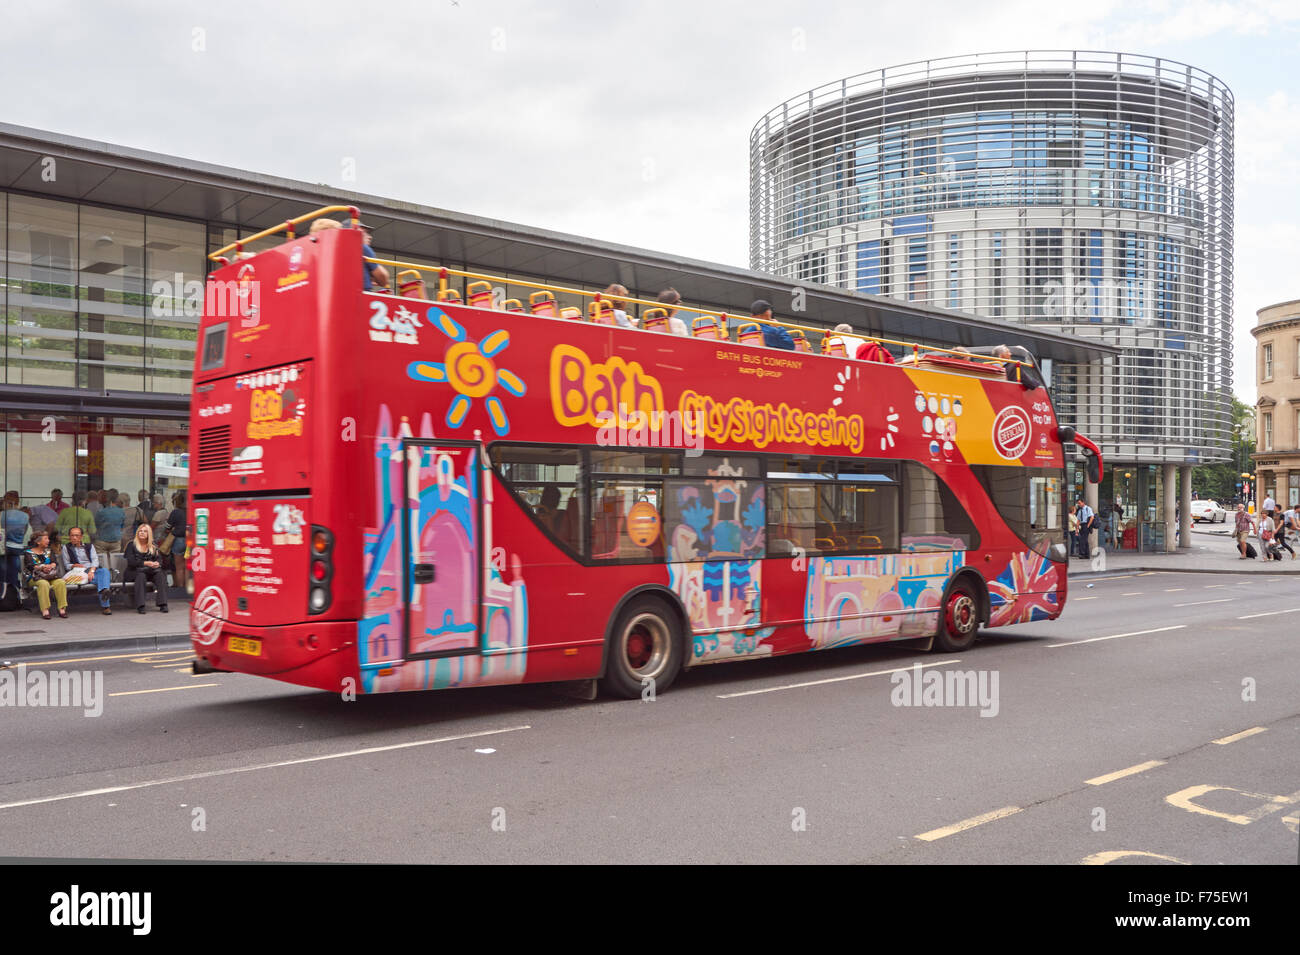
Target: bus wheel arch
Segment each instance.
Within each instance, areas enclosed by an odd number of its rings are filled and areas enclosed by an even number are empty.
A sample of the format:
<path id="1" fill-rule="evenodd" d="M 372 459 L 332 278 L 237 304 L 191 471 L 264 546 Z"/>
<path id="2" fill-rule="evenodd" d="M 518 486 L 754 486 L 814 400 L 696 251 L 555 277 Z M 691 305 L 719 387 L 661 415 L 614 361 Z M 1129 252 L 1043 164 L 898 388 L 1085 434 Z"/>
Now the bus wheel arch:
<path id="1" fill-rule="evenodd" d="M 964 570 L 953 576 L 945 590 L 940 609 L 940 618 L 935 639 L 935 647 L 943 652 L 960 652 L 970 648 L 977 637 L 981 623 L 986 623 L 989 618 L 989 600 L 986 583 L 979 574 L 971 570 Z"/>
<path id="2" fill-rule="evenodd" d="M 662 588 L 647 586 L 631 591 L 623 597 L 610 615 L 603 649 L 600 685 L 608 693 L 626 698 L 642 697 L 647 686 L 653 686 L 653 692 L 668 689 L 684 667 L 686 623 L 685 615 L 675 594 Z"/>

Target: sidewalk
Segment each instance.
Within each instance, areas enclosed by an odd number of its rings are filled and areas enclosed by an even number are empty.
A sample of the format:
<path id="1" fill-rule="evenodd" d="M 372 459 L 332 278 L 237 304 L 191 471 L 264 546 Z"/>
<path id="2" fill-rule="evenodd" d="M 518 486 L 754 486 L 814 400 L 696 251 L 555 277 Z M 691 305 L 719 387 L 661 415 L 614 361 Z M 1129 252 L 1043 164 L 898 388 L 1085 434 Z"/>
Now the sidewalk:
<path id="1" fill-rule="evenodd" d="M 1230 530 L 1223 529 L 1224 525 L 1201 525 L 1206 529 L 1194 528 L 1191 537 L 1191 546 L 1172 554 L 1107 551 L 1101 561 L 1096 556 L 1090 561 L 1075 557 L 1070 560 L 1070 578 L 1083 578 L 1105 574 L 1144 571 L 1157 571 L 1183 573 L 1256 574 L 1270 576 L 1300 576 L 1300 559 L 1293 560 L 1283 551 L 1283 561 L 1241 560 Z M 1259 540 L 1252 538 L 1250 542 L 1259 551 Z M 1299 554 L 1300 548 L 1293 546 Z"/>
<path id="2" fill-rule="evenodd" d="M 97 598 L 85 593 L 69 600 L 68 619 L 60 619 L 52 609 L 50 621 L 43 620 L 38 611 L 29 613 L 23 610 L 0 615 L 0 662 L 27 656 L 96 650 L 147 651 L 188 646 L 189 600 L 182 590 L 172 588 L 169 597 L 169 614 L 160 613 L 151 599 L 143 616 L 130 606 L 114 606 L 112 616 L 101 615 Z"/>

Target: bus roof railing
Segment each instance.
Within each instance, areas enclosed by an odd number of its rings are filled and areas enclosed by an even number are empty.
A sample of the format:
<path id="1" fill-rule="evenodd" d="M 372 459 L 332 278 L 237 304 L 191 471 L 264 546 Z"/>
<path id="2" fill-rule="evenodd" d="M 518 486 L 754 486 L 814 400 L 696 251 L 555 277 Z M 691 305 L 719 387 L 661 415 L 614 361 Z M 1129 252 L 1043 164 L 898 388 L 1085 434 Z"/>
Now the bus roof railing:
<path id="1" fill-rule="evenodd" d="M 821 334 L 823 347 L 832 338 L 846 337 L 865 342 L 897 346 L 911 352 L 913 361 L 923 361 L 922 349 L 926 355 L 945 355 L 978 365 L 1005 367 L 1014 364 L 1016 381 L 1020 380 L 1022 367 L 1035 367 L 1034 359 L 1023 346 L 1006 346 L 1009 350 L 1020 351 L 1028 360 L 985 354 L 983 348 L 948 348 L 863 334 L 855 331 L 844 332 L 822 327 L 772 320 L 681 304 L 667 305 L 662 302 L 617 295 L 451 268 L 375 257 L 364 257 L 364 262 L 437 275 L 440 291 L 447 289 L 447 277 L 454 275 L 469 279 L 486 281 L 584 297 L 597 302 L 609 300 L 659 308 L 665 307 L 720 319 L 722 333 L 729 334 L 728 322 L 767 325 L 793 331 Z M 226 265 L 228 252 L 243 253 L 246 245 L 283 232 L 289 241 L 297 237 L 297 225 L 333 213 L 344 212 L 349 216 L 351 228 L 356 228 L 361 220 L 359 210 L 356 206 L 332 205 L 314 210 L 229 244 L 209 254 L 209 260 Z"/>

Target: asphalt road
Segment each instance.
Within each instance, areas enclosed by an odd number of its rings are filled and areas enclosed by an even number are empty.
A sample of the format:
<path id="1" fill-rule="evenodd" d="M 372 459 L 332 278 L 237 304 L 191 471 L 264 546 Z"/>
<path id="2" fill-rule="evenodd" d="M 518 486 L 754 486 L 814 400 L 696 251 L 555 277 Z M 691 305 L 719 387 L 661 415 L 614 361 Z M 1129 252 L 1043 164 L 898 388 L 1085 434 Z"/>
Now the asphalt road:
<path id="1" fill-rule="evenodd" d="M 695 669 L 655 701 L 576 701 L 542 686 L 392 695 L 344 702 L 331 695 L 234 674 L 190 675 L 185 653 L 63 655 L 28 668 L 103 671 L 107 696 L 98 718 L 71 708 L 0 708 L 0 856 L 400 862 L 493 862 L 1296 863 L 1300 809 L 1300 656 L 1294 651 L 1300 589 L 1293 580 L 1215 575 L 1145 574 L 1077 582 L 1062 620 L 990 632 L 967 654 L 927 654 L 900 647 L 869 647 Z M 918 662 L 929 672 L 973 671 L 996 696 L 981 706 L 899 706 L 892 671 Z"/>

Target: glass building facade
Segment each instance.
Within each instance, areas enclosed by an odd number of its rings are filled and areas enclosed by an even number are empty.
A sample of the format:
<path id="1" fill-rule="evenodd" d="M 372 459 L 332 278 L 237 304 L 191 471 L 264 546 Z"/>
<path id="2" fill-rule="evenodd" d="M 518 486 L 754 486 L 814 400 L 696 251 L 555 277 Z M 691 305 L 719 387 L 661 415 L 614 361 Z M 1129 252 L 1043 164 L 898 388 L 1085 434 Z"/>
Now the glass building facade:
<path id="1" fill-rule="evenodd" d="M 1096 440 L 1116 463 L 1190 465 L 1229 459 L 1231 439 L 1231 298 L 1233 100 L 1221 81 L 1183 63 L 1126 54 L 1031 52 L 936 60 L 866 73 L 810 91 L 769 111 L 751 134 L 751 265 L 799 281 L 826 284 L 1060 331 L 1120 347 L 1120 355 L 1087 365 L 1058 364 L 1051 371 L 1059 416 Z"/>
<path id="2" fill-rule="evenodd" d="M 188 396 L 207 244 L 229 231 L 206 224 L 0 190 L 0 307 L 4 316 L 2 391 L 7 409 L 25 403 L 30 410 L 2 410 L 5 438 L 0 457 L 4 490 L 17 490 L 24 506 L 44 503 L 56 487 L 70 501 L 75 490 L 99 491 L 114 488 L 136 499 L 141 489 L 167 497 L 187 484 L 188 426 L 177 414 L 150 415 L 148 396 Z M 66 414 L 52 397 L 73 390 L 104 396 L 105 405 L 129 395 L 141 409 L 135 414 Z"/>

